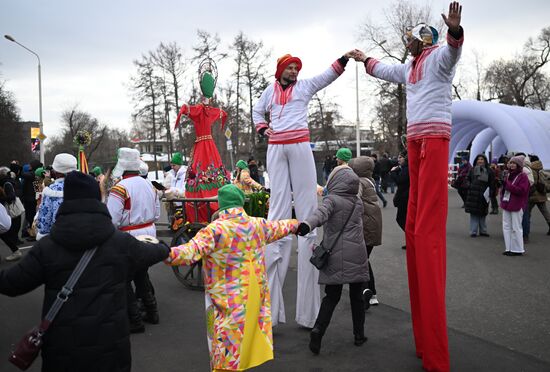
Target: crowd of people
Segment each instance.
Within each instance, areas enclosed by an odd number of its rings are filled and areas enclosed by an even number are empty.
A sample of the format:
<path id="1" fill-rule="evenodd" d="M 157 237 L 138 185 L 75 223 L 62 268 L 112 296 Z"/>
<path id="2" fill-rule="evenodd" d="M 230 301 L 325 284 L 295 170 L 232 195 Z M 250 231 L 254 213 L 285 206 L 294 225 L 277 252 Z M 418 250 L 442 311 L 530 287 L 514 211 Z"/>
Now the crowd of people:
<path id="1" fill-rule="evenodd" d="M 297 235 L 297 267 L 296 324 L 309 329 L 309 350 L 318 355 L 344 285 L 349 285 L 354 345 L 360 347 L 368 340 L 365 330 L 365 310 L 379 303 L 373 268 L 369 258 L 382 243 L 382 209 L 388 205 L 384 194 L 393 193 L 397 224 L 404 230 L 415 350 L 426 371 L 450 371 L 445 304 L 446 223 L 448 201 L 447 162 L 451 123 L 451 88 L 464 37 L 460 4 L 453 2 L 443 20 L 448 28 L 447 45 L 438 47 L 438 30 L 423 23 L 407 29 L 404 39 L 413 59 L 405 64 L 387 65 L 354 48 L 337 59 L 322 73 L 309 79 L 296 79 L 303 64 L 299 58 L 288 54 L 278 58 L 274 81 L 266 87 L 253 109 L 253 121 L 258 134 L 268 139 L 266 166 L 252 158 L 238 161 L 233 177 L 223 165 L 211 133 L 211 126 L 219 119 L 223 128 L 228 113 L 209 104 L 216 81 L 208 70 L 200 73 L 203 98 L 197 105 L 182 105 L 175 126 L 185 114 L 195 125 L 196 138 L 189 164 L 180 153 L 173 154 L 162 185 L 148 181 L 148 169 L 136 149 L 119 148 L 116 167 L 105 174 L 95 166 L 89 176 L 78 171 L 76 158 L 72 154 L 57 153 L 50 168 L 35 161 L 22 167 L 16 162 L 0 169 L 0 237 L 12 251 L 6 261 L 21 261 L 0 272 L 0 293 L 17 297 L 45 285 L 44 314 L 63 297 L 67 303 L 44 335 L 42 371 L 129 371 L 131 367 L 130 333 L 145 332 L 145 323 L 157 324 L 161 321 L 153 283 L 147 267 L 161 261 L 170 266 L 187 265 L 203 260 L 207 338 L 212 371 L 247 370 L 274 358 L 272 327 L 286 321 L 283 288 L 292 250 L 292 235 Z M 388 154 L 354 157 L 348 148 L 340 148 L 333 157 L 328 155 L 322 168 L 327 185 L 318 186 L 307 120 L 308 103 L 314 95 L 342 75 L 350 58 L 364 64 L 367 75 L 407 86 L 407 150 L 392 160 Z M 475 156 L 473 166 L 464 158 L 454 183 L 470 217 L 470 236 L 488 237 L 486 215 L 502 209 L 505 256 L 522 256 L 529 233 L 530 212 L 536 205 L 550 225 L 550 217 L 546 207 L 547 179 L 538 157 L 514 153 L 502 169 L 482 155 Z M 171 248 L 155 238 L 161 198 L 176 199 L 173 204 L 186 211 L 188 222 L 205 222 L 205 226 L 188 242 Z M 246 197 L 270 190 L 268 218 L 250 216 L 244 209 Z M 93 255 L 74 290 L 64 285 L 84 253 Z M 21 227 L 26 240 L 38 240 L 25 256 L 19 251 Z M 217 198 L 211 204 L 200 202 L 194 206 L 180 198 Z M 323 226 L 323 240 L 317 244 L 317 228 Z M 320 205 L 315 191 L 324 195 Z M 321 301 L 320 284 L 326 293 Z M 317 258 L 312 266 L 312 250 Z"/>
<path id="2" fill-rule="evenodd" d="M 542 163 L 536 154 L 516 153 L 510 157 L 503 155 L 499 158 L 493 158 L 490 165 L 486 156 L 481 153 L 474 158 L 474 165 L 470 164 L 468 157 L 462 157 L 456 178 L 452 184 L 462 199 L 465 212 L 470 214 L 470 234 L 472 238 L 490 236 L 487 229 L 486 218 L 488 214 L 499 214 L 499 208 L 503 211 L 502 226 L 505 243 L 505 250 L 503 254 L 509 256 L 521 256 L 525 251 L 525 246 L 529 241 L 531 214 L 535 206 L 539 209 L 549 228 L 546 235 L 550 235 L 550 214 L 547 208 L 547 194 L 550 190 L 550 178 L 545 171 Z"/>

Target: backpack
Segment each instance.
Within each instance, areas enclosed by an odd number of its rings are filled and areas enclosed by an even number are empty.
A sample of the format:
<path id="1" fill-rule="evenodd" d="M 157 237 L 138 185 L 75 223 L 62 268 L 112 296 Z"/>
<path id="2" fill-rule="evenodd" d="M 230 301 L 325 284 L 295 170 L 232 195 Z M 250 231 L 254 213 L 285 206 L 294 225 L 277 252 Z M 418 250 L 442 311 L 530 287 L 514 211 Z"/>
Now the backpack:
<path id="1" fill-rule="evenodd" d="M 7 211 L 10 218 L 15 218 L 23 214 L 25 211 L 24 207 L 19 197 L 16 195 L 14 201 L 7 203 L 5 203 L 5 207 Z M 15 191 L 13 186 L 10 182 L 6 182 L 3 187 L 5 195 L 15 195 Z"/>
<path id="2" fill-rule="evenodd" d="M 550 191 L 550 175 L 546 172 L 544 170 L 540 170 L 538 173 L 538 179 L 536 185 L 537 191 L 542 194 L 549 193 Z"/>

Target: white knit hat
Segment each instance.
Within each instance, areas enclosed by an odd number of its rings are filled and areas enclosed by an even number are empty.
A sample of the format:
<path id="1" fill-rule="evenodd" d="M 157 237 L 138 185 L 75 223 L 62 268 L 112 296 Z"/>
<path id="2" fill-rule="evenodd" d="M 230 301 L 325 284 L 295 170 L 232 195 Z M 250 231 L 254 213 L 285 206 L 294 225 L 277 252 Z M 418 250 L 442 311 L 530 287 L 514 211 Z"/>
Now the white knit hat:
<path id="1" fill-rule="evenodd" d="M 116 165 L 113 171 L 113 176 L 118 178 L 122 176 L 125 171 L 139 171 L 140 167 L 140 153 L 137 149 L 133 149 L 124 147 L 118 150 L 118 160 Z"/>
<path id="2" fill-rule="evenodd" d="M 66 153 L 60 153 L 55 156 L 52 166 L 54 170 L 59 173 L 66 174 L 72 171 L 77 170 L 77 159 L 73 155 Z"/>

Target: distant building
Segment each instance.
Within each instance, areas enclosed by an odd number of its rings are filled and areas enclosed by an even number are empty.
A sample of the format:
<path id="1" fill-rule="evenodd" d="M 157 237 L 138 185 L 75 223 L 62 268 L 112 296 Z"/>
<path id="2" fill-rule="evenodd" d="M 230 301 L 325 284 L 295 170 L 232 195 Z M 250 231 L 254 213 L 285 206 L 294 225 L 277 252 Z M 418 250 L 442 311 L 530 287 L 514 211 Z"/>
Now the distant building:
<path id="1" fill-rule="evenodd" d="M 147 153 L 154 154 L 152 153 L 163 154 L 168 154 L 169 150 L 169 146 L 168 141 L 162 140 L 157 140 L 155 141 L 147 139 L 134 139 L 130 141 L 135 147 L 137 149 L 142 153 Z"/>
<path id="2" fill-rule="evenodd" d="M 340 147 L 349 147 L 355 157 L 356 155 L 356 125 L 338 125 L 334 127 L 334 134 L 333 138 L 325 141 L 325 140 L 319 130 L 312 130 L 312 149 L 314 152 L 323 152 L 327 151 L 335 153 Z M 368 151 L 372 151 L 374 143 L 374 135 L 372 130 L 368 129 L 360 129 L 360 137 L 361 151 L 363 155 Z"/>

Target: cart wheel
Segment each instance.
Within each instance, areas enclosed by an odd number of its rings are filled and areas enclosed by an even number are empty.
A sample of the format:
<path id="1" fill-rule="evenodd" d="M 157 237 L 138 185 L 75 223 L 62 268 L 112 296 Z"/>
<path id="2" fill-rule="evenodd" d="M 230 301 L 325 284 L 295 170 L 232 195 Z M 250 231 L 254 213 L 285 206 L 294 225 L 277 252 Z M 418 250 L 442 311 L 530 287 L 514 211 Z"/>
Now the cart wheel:
<path id="1" fill-rule="evenodd" d="M 189 266 L 183 265 L 171 267 L 176 277 L 186 288 L 194 290 L 204 290 L 204 286 L 202 276 L 202 260 Z M 171 246 L 177 246 L 186 243 L 195 236 L 197 232 L 205 226 L 204 224 L 196 223 L 182 226 L 176 233 L 171 243 Z"/>

